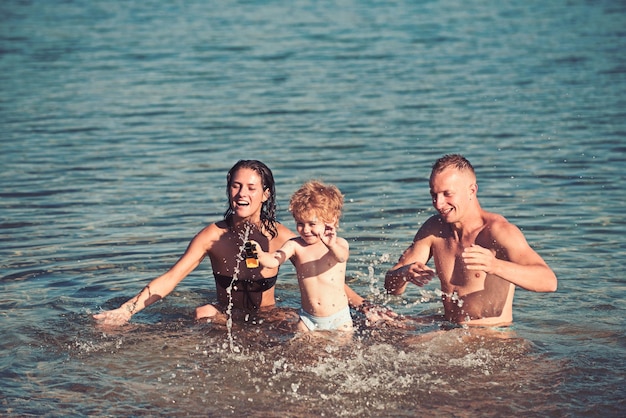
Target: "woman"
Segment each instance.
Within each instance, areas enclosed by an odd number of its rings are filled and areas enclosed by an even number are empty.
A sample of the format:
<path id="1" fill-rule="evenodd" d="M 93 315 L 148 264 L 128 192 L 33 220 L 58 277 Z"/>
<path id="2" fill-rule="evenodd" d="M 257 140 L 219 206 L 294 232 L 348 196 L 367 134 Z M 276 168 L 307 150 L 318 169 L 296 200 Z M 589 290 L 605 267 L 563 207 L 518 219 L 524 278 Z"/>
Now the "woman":
<path id="1" fill-rule="evenodd" d="M 232 167 L 227 176 L 227 193 L 229 201 L 229 207 L 224 216 L 224 220 L 211 224 L 199 232 L 191 241 L 182 257 L 164 274 L 154 279 L 134 297 L 123 304 L 119 308 L 94 315 L 95 319 L 105 325 L 120 325 L 126 323 L 134 314 L 171 293 L 180 282 L 199 265 L 206 256 L 210 258 L 216 285 L 219 307 L 210 304 L 198 307 L 195 312 L 196 319 L 215 317 L 232 302 L 232 307 L 250 311 L 255 311 L 275 304 L 275 296 L 274 292 L 278 268 L 247 268 L 244 256 L 244 243 L 249 240 L 257 241 L 264 250 L 271 252 L 278 250 L 287 240 L 295 236 L 290 230 L 276 221 L 275 186 L 271 170 L 262 162 L 254 160 L 241 160 Z"/>

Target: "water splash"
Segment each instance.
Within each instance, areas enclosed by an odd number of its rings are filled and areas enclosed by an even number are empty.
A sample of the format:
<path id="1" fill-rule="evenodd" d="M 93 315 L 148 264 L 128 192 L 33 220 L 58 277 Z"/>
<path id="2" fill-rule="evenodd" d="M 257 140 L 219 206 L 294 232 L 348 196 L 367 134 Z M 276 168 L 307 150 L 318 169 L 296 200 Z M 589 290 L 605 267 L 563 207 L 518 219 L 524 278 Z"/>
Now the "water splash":
<path id="1" fill-rule="evenodd" d="M 368 266 L 368 274 L 369 292 L 375 300 L 376 299 L 381 296 L 381 288 L 378 284 L 379 280 L 375 274 L 375 267 L 383 263 L 387 263 L 391 256 L 387 253 L 382 255 L 378 259 L 374 259 Z"/>
<path id="2" fill-rule="evenodd" d="M 245 243 L 249 241 L 251 231 L 254 225 L 250 223 L 246 223 L 243 232 L 239 234 L 239 238 L 241 241 L 238 254 L 236 256 L 236 265 L 234 269 L 232 280 L 226 290 L 228 298 L 228 302 L 226 311 L 227 321 L 226 319 L 227 335 L 228 341 L 224 345 L 224 349 L 228 348 L 232 353 L 241 353 L 241 348 L 235 344 L 234 337 L 232 332 L 233 320 L 232 310 L 233 306 L 232 295 L 233 285 L 238 279 L 240 271 L 240 267 L 239 267 L 244 260 L 245 256 Z"/>

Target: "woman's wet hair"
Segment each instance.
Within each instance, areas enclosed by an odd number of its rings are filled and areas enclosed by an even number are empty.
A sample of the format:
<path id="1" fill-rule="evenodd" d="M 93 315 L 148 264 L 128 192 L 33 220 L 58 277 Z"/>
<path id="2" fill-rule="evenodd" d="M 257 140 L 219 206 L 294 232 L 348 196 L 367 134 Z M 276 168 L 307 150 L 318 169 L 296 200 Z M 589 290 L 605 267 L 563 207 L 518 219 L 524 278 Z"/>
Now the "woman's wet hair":
<path id="1" fill-rule="evenodd" d="M 229 206 L 224 215 L 224 219 L 229 226 L 232 226 L 232 221 L 233 211 L 230 204 L 230 196 L 229 191 L 231 184 L 232 178 L 237 171 L 244 168 L 250 169 L 254 171 L 260 176 L 262 184 L 263 191 L 269 190 L 269 195 L 266 201 L 262 205 L 260 217 L 262 225 L 273 237 L 277 237 L 276 218 L 275 184 L 272 172 L 264 163 L 257 160 L 240 160 L 231 168 L 227 174 L 227 195 L 229 199 Z"/>

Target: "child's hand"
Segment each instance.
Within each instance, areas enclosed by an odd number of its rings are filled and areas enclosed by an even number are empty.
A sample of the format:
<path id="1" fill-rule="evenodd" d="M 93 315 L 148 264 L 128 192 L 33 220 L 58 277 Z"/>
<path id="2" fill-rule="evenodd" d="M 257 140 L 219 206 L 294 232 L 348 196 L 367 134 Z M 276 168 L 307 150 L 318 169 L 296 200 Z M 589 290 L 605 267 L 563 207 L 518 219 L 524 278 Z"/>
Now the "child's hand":
<path id="1" fill-rule="evenodd" d="M 257 242 L 253 240 L 250 240 L 246 242 L 249 242 L 252 246 L 253 250 L 257 252 L 259 254 L 264 253 L 264 252 L 258 242 Z"/>
<path id="2" fill-rule="evenodd" d="M 334 225 L 329 223 L 326 223 L 324 232 L 319 236 L 320 240 L 328 247 L 330 247 L 334 245 L 336 241 L 337 236 L 336 229 Z"/>
<path id="3" fill-rule="evenodd" d="M 272 253 L 267 252 L 262 249 L 258 242 L 251 240 L 247 242 L 251 244 L 253 250 L 256 254 L 256 258 L 254 261 L 256 261 L 259 263 L 253 267 L 263 267 L 276 268 L 285 261 L 285 258 L 283 257 L 284 253 L 282 249 Z M 246 263 L 247 265 L 248 260 L 247 258 Z"/>
<path id="4" fill-rule="evenodd" d="M 256 242 L 247 241 L 244 245 L 246 267 L 250 269 L 257 268 L 259 267 L 258 253 L 257 249 L 258 245 Z"/>

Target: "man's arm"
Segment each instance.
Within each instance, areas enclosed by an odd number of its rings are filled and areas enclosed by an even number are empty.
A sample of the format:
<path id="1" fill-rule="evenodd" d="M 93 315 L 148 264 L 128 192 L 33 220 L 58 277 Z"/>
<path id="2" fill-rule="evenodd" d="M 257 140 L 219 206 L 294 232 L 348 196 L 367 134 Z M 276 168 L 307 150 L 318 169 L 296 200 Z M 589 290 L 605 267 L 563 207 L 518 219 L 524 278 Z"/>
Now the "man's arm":
<path id="1" fill-rule="evenodd" d="M 387 321 L 396 319 L 399 315 L 392 310 L 384 306 L 375 304 L 362 297 L 346 284 L 344 284 L 344 290 L 348 298 L 349 306 L 355 309 L 355 310 L 364 314 L 367 320 L 373 323 L 377 322 L 381 320 Z"/>
<path id="2" fill-rule="evenodd" d="M 513 224 L 506 222 L 500 222 L 491 227 L 492 237 L 496 244 L 496 254 L 486 248 L 476 245 L 464 249 L 462 256 L 467 270 L 477 270 L 496 275 L 524 289 L 537 292 L 554 292 L 557 288 L 557 278 L 555 274 L 543 259 L 530 247 L 521 231 Z"/>
<path id="3" fill-rule="evenodd" d="M 426 231 L 430 222 L 426 222 L 416 234 L 413 243 L 404 251 L 399 260 L 386 274 L 385 279 L 385 288 L 389 294 L 398 295 L 403 294 L 409 281 L 421 287 L 426 284 L 435 277 L 436 272 L 426 265 L 431 256 L 431 239 L 430 234 Z"/>

